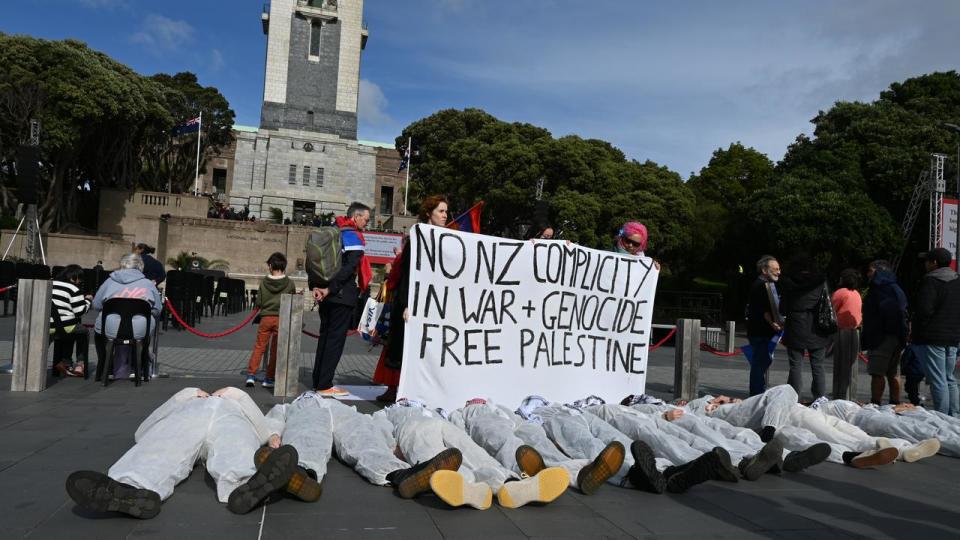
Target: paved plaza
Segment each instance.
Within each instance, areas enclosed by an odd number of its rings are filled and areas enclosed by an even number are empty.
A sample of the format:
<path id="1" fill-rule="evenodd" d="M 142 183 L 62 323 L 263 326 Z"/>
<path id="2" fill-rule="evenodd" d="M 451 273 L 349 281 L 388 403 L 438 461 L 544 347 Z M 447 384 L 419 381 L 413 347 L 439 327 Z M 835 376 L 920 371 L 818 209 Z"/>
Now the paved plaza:
<path id="1" fill-rule="evenodd" d="M 160 370 L 169 375 L 138 388 L 123 380 L 104 388 L 91 380 L 56 380 L 42 393 L 9 393 L 10 375 L 0 375 L 0 450 L 0 528 L 5 538 L 171 538 L 175 537 L 264 538 L 298 537 L 325 538 L 721 538 L 960 538 L 960 461 L 939 456 L 914 464 L 899 463 L 879 470 L 860 470 L 826 463 L 801 474 L 762 477 L 758 482 L 706 483 L 682 495 L 653 495 L 607 485 L 590 497 L 571 490 L 552 504 L 505 511 L 495 504 L 490 510 L 449 509 L 432 495 L 404 501 L 387 488 L 373 486 L 335 459 L 331 461 L 320 502 L 309 504 L 287 498 L 244 516 L 233 515 L 217 502 L 211 480 L 200 465 L 164 505 L 159 516 L 146 522 L 119 516 L 88 515 L 69 500 L 63 486 L 68 473 L 79 468 L 104 471 L 133 444 L 133 432 L 146 415 L 181 387 L 196 386 L 211 390 L 239 383 L 256 332 L 251 325 L 228 337 L 209 341 L 174 329 L 161 333 Z M 746 395 L 746 360 L 741 356 L 724 358 L 703 354 L 700 392 Z M 379 351 L 352 336 L 337 375 L 338 384 L 368 384 Z M 651 354 L 647 392 L 668 398 L 672 390 L 674 349 L 665 346 Z M 10 360 L 13 317 L 0 318 L 0 363 Z M 208 333 L 230 328 L 245 317 L 238 315 L 205 319 L 199 326 Z M 778 384 L 786 381 L 786 355 L 778 352 L 770 382 Z M 249 392 L 265 411 L 278 400 L 258 386 Z M 313 339 L 303 336 L 304 365 L 312 365 Z M 372 402 L 351 402 L 366 413 L 378 409 Z M 305 315 L 309 330 L 316 331 L 316 312 Z"/>

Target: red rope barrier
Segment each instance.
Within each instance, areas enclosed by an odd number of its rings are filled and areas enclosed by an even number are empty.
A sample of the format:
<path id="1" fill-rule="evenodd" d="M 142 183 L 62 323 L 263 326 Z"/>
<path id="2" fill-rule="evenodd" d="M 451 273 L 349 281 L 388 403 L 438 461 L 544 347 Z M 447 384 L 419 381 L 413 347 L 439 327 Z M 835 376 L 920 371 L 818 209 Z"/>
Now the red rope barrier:
<path id="1" fill-rule="evenodd" d="M 705 343 L 701 343 L 700 346 L 701 351 L 704 351 L 712 354 L 716 356 L 725 357 L 730 357 L 738 355 L 742 353 L 740 351 L 728 352 L 724 352 L 720 351 L 709 345 Z"/>
<path id="2" fill-rule="evenodd" d="M 651 352 L 657 349 L 669 340 L 676 332 L 676 327 L 674 327 L 663 339 L 651 347 L 650 347 L 649 351 Z"/>
<path id="3" fill-rule="evenodd" d="M 202 332 L 191 327 L 185 322 L 183 320 L 173 307 L 169 299 L 165 299 L 165 303 L 170 312 L 178 323 L 191 333 L 198 336 L 206 338 L 219 338 L 236 332 L 248 324 L 256 315 L 259 311 L 259 308 L 254 308 L 246 319 L 239 325 L 233 328 L 218 333 L 212 334 Z"/>
<path id="4" fill-rule="evenodd" d="M 16 284 L 5 287 L 1 288 L 0 289 L 0 294 L 1 294 L 17 287 L 17 285 Z"/>

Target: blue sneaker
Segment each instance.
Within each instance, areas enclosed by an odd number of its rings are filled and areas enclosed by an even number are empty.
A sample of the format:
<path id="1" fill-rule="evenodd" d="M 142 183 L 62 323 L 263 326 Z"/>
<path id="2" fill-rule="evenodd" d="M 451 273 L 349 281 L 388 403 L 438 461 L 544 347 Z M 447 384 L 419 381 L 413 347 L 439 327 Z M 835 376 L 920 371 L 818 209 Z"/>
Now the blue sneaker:
<path id="1" fill-rule="evenodd" d="M 261 384 L 263 388 L 274 388 L 274 381 L 273 379 L 265 378 Z"/>
<path id="2" fill-rule="evenodd" d="M 246 379 L 245 386 L 248 387 L 254 387 L 256 380 L 254 376 L 248 375 Z"/>

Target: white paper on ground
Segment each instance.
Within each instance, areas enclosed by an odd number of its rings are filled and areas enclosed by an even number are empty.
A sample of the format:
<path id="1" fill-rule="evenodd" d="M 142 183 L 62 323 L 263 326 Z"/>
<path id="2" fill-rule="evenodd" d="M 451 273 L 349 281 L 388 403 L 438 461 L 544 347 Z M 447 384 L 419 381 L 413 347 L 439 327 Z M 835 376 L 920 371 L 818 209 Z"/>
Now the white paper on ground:
<path id="1" fill-rule="evenodd" d="M 339 388 L 349 392 L 349 394 L 344 396 L 335 396 L 336 399 L 344 401 L 374 401 L 376 397 L 382 394 L 387 388 L 381 385 L 372 386 L 354 385 L 337 385 Z"/>

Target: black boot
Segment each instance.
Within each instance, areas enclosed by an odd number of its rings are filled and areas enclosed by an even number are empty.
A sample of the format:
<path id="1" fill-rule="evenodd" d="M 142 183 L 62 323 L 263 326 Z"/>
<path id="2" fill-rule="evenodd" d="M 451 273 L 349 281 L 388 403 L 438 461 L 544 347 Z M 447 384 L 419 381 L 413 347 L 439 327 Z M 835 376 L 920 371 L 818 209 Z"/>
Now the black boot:
<path id="1" fill-rule="evenodd" d="M 238 487 L 230 494 L 227 506 L 230 511 L 237 514 L 246 514 L 258 506 L 272 494 L 284 490 L 297 469 L 298 463 L 298 455 L 296 449 L 289 445 L 284 445 L 271 452 L 264 462 L 257 468 L 257 472 L 244 484 Z"/>
<path id="2" fill-rule="evenodd" d="M 663 475 L 657 469 L 653 452 L 651 448 L 645 443 L 641 441 L 634 441 L 631 445 L 630 449 L 634 460 L 634 464 L 629 470 L 627 475 L 632 485 L 638 489 L 658 494 L 662 494 L 666 487 L 666 480 Z"/>
<path id="3" fill-rule="evenodd" d="M 735 483 L 739 481 L 738 471 L 732 464 L 731 458 L 727 450 L 721 447 L 715 447 L 711 452 L 716 455 L 720 466 L 715 472 L 717 476 L 711 479 L 722 481 Z"/>
<path id="4" fill-rule="evenodd" d="M 674 468 L 667 479 L 666 486 L 667 491 L 674 493 L 682 493 L 694 486 L 716 477 L 718 473 L 718 469 L 722 467 L 717 454 L 711 451 L 704 454 L 692 461 Z M 667 471 L 664 472 L 666 477 Z"/>
<path id="5" fill-rule="evenodd" d="M 100 512 L 120 512 L 141 519 L 149 519 L 155 517 L 161 510 L 161 500 L 158 493 L 145 489 L 139 489 L 132 486 L 115 481 L 102 473 L 91 471 L 78 471 L 71 474 L 66 481 L 66 489 L 71 499 L 78 505 L 89 510 Z"/>
<path id="6" fill-rule="evenodd" d="M 740 463 L 738 467 L 741 473 L 746 480 L 753 481 L 757 480 L 764 474 L 779 466 L 782 459 L 783 449 L 783 445 L 778 439 L 774 439 L 764 445 L 758 453 L 748 458 L 744 458 Z"/>
<path id="7" fill-rule="evenodd" d="M 818 443 L 804 450 L 791 452 L 786 457 L 783 462 L 783 469 L 789 472 L 800 472 L 807 468 L 825 461 L 829 456 L 831 452 L 831 447 L 826 443 Z"/>
<path id="8" fill-rule="evenodd" d="M 430 477 L 439 470 L 457 471 L 462 463 L 462 454 L 457 448 L 449 448 L 439 453 L 428 461 L 416 465 L 407 469 L 401 469 L 388 474 L 387 479 L 397 490 L 400 496 L 407 499 L 412 498 L 419 494 L 430 490 Z"/>

